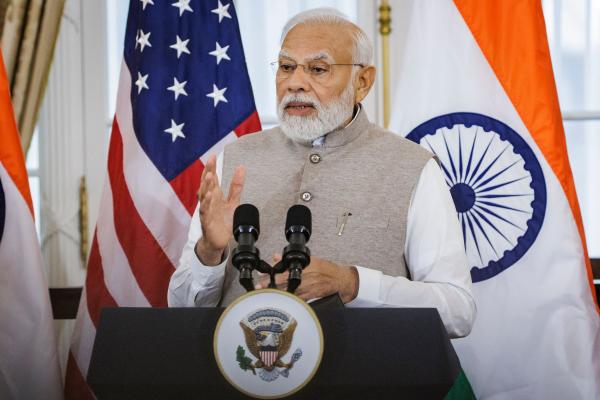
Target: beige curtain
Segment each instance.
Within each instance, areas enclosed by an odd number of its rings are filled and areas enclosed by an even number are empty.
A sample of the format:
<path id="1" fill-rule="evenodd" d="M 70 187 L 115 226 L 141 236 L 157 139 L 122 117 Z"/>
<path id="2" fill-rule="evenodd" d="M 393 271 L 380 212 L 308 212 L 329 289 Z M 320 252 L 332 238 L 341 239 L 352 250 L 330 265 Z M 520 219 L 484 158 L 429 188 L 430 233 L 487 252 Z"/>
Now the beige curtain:
<path id="1" fill-rule="evenodd" d="M 42 100 L 50 67 L 64 7 L 64 0 L 0 0 L 0 19 L 1 45 L 6 69 L 11 85 L 12 101 L 24 151 L 28 150 L 37 120 L 38 113 Z"/>

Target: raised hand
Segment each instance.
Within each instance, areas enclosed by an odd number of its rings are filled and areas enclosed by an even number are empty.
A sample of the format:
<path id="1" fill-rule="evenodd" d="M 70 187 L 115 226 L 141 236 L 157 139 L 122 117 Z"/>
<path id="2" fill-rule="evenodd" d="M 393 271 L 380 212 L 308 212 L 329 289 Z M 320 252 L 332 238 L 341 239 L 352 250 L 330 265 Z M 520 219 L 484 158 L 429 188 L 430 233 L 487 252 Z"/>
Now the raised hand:
<path id="1" fill-rule="evenodd" d="M 245 168 L 240 166 L 236 168 L 229 189 L 227 198 L 222 191 L 216 171 L 216 156 L 212 155 L 209 159 L 202 174 L 201 183 L 198 193 L 198 197 L 200 205 L 200 220 L 202 228 L 202 236 L 196 244 L 196 253 L 204 265 L 215 265 L 220 264 L 223 252 L 232 236 L 234 211 L 240 203 L 245 177 Z"/>

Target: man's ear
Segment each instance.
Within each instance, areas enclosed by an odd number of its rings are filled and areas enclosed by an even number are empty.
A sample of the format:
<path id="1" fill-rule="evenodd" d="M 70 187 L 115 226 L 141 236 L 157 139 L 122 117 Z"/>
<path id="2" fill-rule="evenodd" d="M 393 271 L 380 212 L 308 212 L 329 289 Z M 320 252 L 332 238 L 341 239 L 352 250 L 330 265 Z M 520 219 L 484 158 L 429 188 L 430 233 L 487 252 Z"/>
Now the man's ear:
<path id="1" fill-rule="evenodd" d="M 355 78 L 355 95 L 356 103 L 360 102 L 366 97 L 374 83 L 375 79 L 376 72 L 376 68 L 371 65 L 370 66 L 362 67 L 357 74 Z"/>

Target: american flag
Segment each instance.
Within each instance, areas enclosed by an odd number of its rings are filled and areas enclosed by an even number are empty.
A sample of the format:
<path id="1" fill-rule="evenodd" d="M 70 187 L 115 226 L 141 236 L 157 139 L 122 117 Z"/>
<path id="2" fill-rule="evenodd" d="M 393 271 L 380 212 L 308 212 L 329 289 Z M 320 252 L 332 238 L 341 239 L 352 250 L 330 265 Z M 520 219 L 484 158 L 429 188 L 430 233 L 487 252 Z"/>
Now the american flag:
<path id="1" fill-rule="evenodd" d="M 88 262 L 88 272 L 81 300 L 69 355 L 65 388 L 67 398 L 93 398 L 85 382 L 100 312 L 103 307 L 134 306 L 167 307 L 167 286 L 185 243 L 192 214 L 197 204 L 196 194 L 204 164 L 211 154 L 219 153 L 225 145 L 242 135 L 260 130 L 260 124 L 254 102 L 233 2 L 225 0 L 131 0 L 125 37 L 124 58 L 121 70 L 116 110 L 109 147 L 108 173 Z"/>

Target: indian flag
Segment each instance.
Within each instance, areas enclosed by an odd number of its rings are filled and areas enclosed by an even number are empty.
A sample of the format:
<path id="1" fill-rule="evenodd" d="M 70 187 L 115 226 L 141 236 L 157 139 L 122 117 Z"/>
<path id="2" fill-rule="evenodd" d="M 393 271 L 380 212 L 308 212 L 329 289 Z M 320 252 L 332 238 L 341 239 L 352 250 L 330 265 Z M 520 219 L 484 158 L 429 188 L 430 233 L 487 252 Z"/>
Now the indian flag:
<path id="1" fill-rule="evenodd" d="M 33 209 L 23 154 L 14 118 L 3 60 L 0 52 L 0 399 L 62 399 L 62 385 L 47 284 L 42 267 L 42 258 L 34 223 Z"/>
<path id="2" fill-rule="evenodd" d="M 595 301 L 590 266 L 581 218 L 569 162 L 540 1 L 530 0 L 421 0 L 399 3 L 394 14 L 411 13 L 397 72 L 391 129 L 417 142 L 437 155 L 456 206 L 473 278 L 478 314 L 473 330 L 468 337 L 453 341 L 464 371 L 478 399 L 600 399 L 600 319 Z"/>

